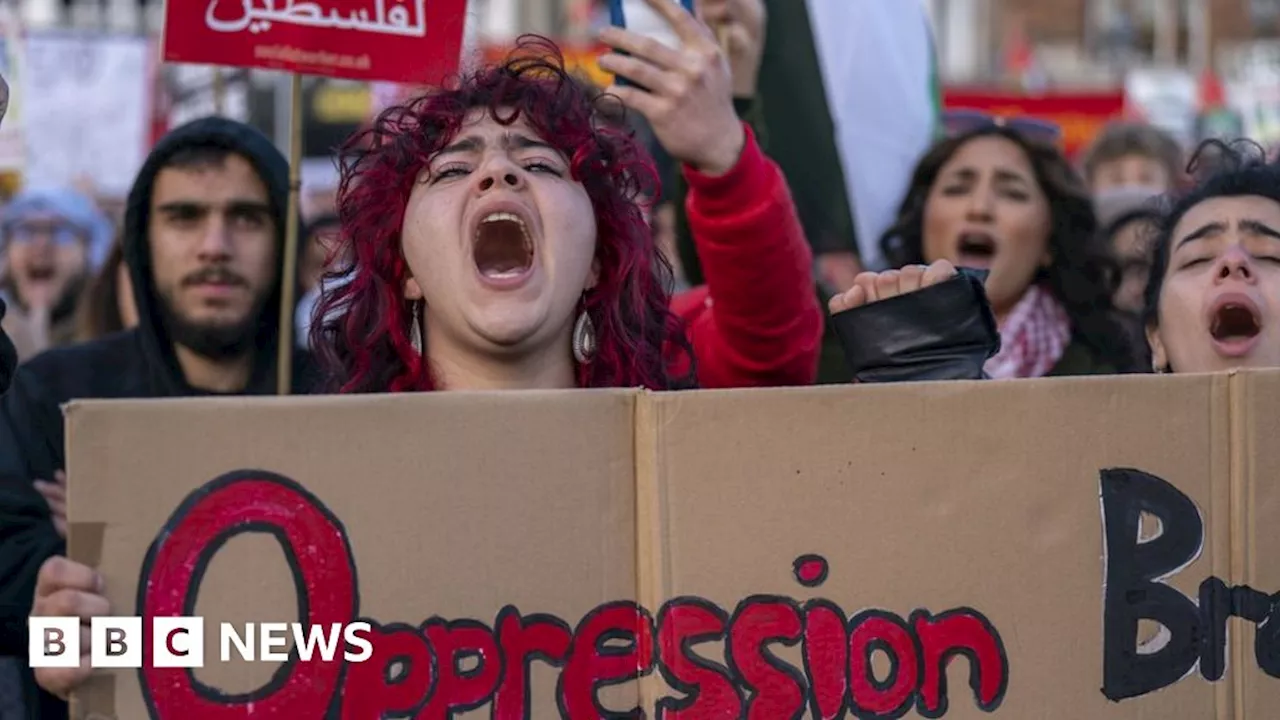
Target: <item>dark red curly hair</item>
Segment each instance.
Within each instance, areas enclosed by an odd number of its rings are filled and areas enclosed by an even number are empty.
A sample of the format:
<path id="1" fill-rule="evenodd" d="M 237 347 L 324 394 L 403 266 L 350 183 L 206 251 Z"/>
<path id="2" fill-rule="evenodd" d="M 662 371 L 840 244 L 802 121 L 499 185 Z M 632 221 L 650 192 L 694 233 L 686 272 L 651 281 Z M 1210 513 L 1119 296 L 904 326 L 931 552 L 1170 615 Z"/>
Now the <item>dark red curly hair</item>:
<path id="1" fill-rule="evenodd" d="M 641 387 L 659 391 L 693 386 L 692 376 L 672 377 L 668 369 L 673 363 L 693 368 L 692 348 L 681 320 L 669 309 L 673 268 L 656 247 L 639 204 L 658 184 L 652 161 L 619 119 L 621 110 L 616 97 L 601 94 L 566 72 L 561 52 L 551 40 L 536 36 L 522 36 L 505 63 L 480 69 L 456 83 L 382 112 L 371 127 L 352 137 L 340 152 L 341 180 L 338 198 L 341 238 L 331 257 L 347 260 L 329 271 L 327 280 L 342 279 L 317 303 L 310 336 L 326 378 L 327 391 L 345 393 L 427 391 L 437 388 L 431 370 L 409 341 L 413 307 L 402 295 L 409 271 L 401 248 L 401 229 L 410 192 L 432 157 L 454 139 L 469 111 L 482 107 L 499 123 L 510 124 L 522 117 L 544 139 L 569 158 L 573 178 L 584 185 L 593 206 L 598 230 L 596 254 L 600 281 L 585 296 L 584 308 L 594 323 L 598 349 L 593 361 L 578 368 L 579 387 Z"/>

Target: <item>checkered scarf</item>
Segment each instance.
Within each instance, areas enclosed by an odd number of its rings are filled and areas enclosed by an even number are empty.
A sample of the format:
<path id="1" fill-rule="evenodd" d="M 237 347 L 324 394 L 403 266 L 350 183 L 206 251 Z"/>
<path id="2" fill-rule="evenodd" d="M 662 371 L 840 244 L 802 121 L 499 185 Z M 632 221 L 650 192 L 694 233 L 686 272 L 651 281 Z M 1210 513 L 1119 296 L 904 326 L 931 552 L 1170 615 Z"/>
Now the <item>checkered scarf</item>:
<path id="1" fill-rule="evenodd" d="M 1000 330 L 1002 349 L 984 365 L 985 372 L 993 379 L 1036 378 L 1046 376 L 1061 358 L 1071 339 L 1070 321 L 1064 309 L 1048 290 L 1039 286 L 1031 286 L 1007 317 Z"/>

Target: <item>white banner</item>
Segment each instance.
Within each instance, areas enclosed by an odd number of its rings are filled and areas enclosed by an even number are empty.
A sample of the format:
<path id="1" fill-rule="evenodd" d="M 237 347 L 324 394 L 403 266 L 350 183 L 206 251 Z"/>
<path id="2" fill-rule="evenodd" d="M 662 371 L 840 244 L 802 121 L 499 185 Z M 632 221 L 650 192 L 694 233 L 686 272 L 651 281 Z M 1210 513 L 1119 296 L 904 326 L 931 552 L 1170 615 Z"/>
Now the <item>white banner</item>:
<path id="1" fill-rule="evenodd" d="M 147 40 L 136 37 L 68 34 L 31 34 L 25 38 L 22 111 L 27 151 L 26 184 L 34 187 L 69 186 L 79 178 L 89 178 L 103 194 L 118 196 L 126 194 L 149 148 L 150 77 Z"/>
<path id="2" fill-rule="evenodd" d="M 810 19 L 840 152 L 863 264 L 872 270 L 884 266 L 878 237 L 893 223 L 916 162 L 931 144 L 935 120 L 935 97 L 932 85 L 932 39 L 928 12 L 921 0 L 808 0 Z"/>
<path id="3" fill-rule="evenodd" d="M 21 23 L 15 13 L 7 5 L 0 8 L 0 74 L 10 86 L 9 106 L 0 126 L 0 171 L 11 172 L 21 172 L 25 161 L 23 107 L 24 94 L 21 90 L 23 76 Z"/>

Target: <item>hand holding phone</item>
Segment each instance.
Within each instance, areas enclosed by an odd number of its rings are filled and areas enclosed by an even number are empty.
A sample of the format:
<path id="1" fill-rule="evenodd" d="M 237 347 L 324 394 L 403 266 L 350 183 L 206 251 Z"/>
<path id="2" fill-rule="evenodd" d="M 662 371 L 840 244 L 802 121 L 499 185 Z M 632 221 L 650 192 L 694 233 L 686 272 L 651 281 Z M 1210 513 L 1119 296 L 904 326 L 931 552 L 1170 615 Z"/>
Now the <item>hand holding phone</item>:
<path id="1" fill-rule="evenodd" d="M 626 29 L 636 34 L 653 39 L 669 47 L 675 48 L 679 47 L 679 41 L 664 18 L 650 7 L 645 0 L 608 0 L 611 26 Z M 664 0 L 673 4 L 679 4 L 691 15 L 695 14 L 694 4 L 696 0 Z M 632 85 L 631 81 L 625 78 L 619 78 L 617 82 L 621 85 Z"/>
<path id="2" fill-rule="evenodd" d="M 656 138 L 673 158 L 709 175 L 723 175 L 735 166 L 745 144 L 745 130 L 734 109 L 731 73 L 724 53 L 710 29 L 674 0 L 643 0 L 647 5 L 665 20 L 676 36 L 675 48 L 627 29 L 611 26 L 601 33 L 600 40 L 615 49 L 601 58 L 600 67 L 618 79 L 609 90 L 629 108 L 640 113 L 648 120 Z"/>

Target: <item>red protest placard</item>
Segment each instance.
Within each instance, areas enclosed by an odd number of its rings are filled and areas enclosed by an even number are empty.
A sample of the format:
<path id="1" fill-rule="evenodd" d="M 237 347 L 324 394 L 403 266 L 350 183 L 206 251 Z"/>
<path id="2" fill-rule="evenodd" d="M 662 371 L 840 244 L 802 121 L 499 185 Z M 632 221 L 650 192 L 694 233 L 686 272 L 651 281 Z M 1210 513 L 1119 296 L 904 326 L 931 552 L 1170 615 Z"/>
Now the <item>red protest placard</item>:
<path id="1" fill-rule="evenodd" d="M 173 62 L 261 68 L 358 80 L 382 80 L 410 83 L 436 84 L 458 69 L 467 0 L 194 0 L 169 0 L 166 5 L 162 59 Z"/>

